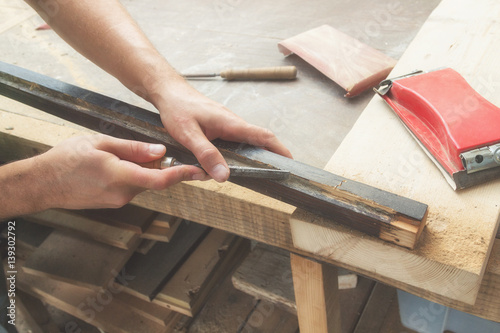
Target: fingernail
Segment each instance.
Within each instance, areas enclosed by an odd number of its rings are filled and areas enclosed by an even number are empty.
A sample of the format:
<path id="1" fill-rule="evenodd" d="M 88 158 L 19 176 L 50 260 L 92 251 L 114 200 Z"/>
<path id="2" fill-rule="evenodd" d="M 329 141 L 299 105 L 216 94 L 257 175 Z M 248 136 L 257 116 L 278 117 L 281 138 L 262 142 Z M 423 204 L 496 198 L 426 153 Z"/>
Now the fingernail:
<path id="1" fill-rule="evenodd" d="M 165 148 L 163 145 L 159 144 L 150 144 L 149 147 L 149 153 L 153 155 L 159 155 L 164 153 L 165 149 Z"/>
<path id="2" fill-rule="evenodd" d="M 228 177 L 229 175 L 229 171 L 225 166 L 221 164 L 217 164 L 212 170 L 212 176 L 216 181 L 221 182 L 225 181 Z"/>

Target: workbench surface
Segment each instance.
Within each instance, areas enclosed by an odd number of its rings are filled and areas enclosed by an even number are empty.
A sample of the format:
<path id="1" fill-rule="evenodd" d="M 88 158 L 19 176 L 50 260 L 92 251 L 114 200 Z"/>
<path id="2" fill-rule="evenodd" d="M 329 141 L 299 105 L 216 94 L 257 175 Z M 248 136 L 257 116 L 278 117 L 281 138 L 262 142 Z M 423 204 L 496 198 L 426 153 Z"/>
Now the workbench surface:
<path id="1" fill-rule="evenodd" d="M 211 98 L 222 103 L 250 122 L 271 129 L 290 149 L 296 160 L 321 168 L 326 166 L 373 96 L 371 91 L 353 99 L 344 98 L 344 90 L 295 55 L 285 58 L 276 48 L 279 41 L 326 23 L 399 60 L 439 0 L 405 3 L 395 0 L 383 2 L 341 0 L 333 1 L 320 0 L 312 1 L 279 0 L 271 2 L 265 1 L 221 0 L 206 2 L 149 0 L 140 2 L 128 0 L 123 3 L 168 61 L 180 72 L 216 72 L 229 67 L 258 67 L 284 65 L 298 66 L 298 80 L 291 82 L 228 82 L 217 79 L 192 81 L 192 85 Z M 313 253 L 295 248 L 290 230 L 289 219 L 295 208 L 232 184 L 200 183 L 188 182 L 160 192 L 146 192 L 133 200 L 135 204 L 230 231 L 243 236 L 331 262 L 431 299 L 440 300 L 439 293 L 427 292 L 422 286 L 417 289 L 376 272 L 355 266 L 324 253 Z M 44 22 L 23 2 L 16 0 L 0 0 L 0 42 L 10 47 L 1 47 L 0 56 L 1 60 L 153 110 L 152 106 L 130 92 L 117 81 L 75 52 L 50 30 L 40 31 L 34 29 Z M 88 131 L 4 98 L 0 96 L 0 153 L 13 158 L 43 150 L 67 137 Z M 12 147 L 23 148 L 14 153 Z"/>
<path id="2" fill-rule="evenodd" d="M 343 97 L 345 91 L 297 56 L 284 57 L 276 47 L 279 41 L 324 24 L 328 24 L 380 50 L 391 57 L 399 58 L 438 0 L 404 6 L 398 1 L 380 2 L 340 0 L 334 1 L 293 1 L 289 0 L 267 1 L 220 0 L 212 1 L 165 1 L 153 0 L 139 1 L 124 0 L 124 4 L 157 48 L 179 72 L 215 72 L 234 67 L 260 67 L 284 65 L 298 66 L 298 80 L 291 82 L 228 82 L 220 79 L 192 80 L 192 85 L 207 96 L 225 105 L 250 122 L 271 129 L 290 149 L 295 159 L 317 167 L 323 168 L 372 96 L 372 91 L 350 101 Z M 152 106 L 129 91 L 113 78 L 75 52 L 51 30 L 34 31 L 43 21 L 21 0 L 0 0 L 1 15 L 0 40 L 10 47 L 2 47 L 0 52 L 1 60 L 153 110 Z M 2 102 L 2 109 L 11 109 Z"/>

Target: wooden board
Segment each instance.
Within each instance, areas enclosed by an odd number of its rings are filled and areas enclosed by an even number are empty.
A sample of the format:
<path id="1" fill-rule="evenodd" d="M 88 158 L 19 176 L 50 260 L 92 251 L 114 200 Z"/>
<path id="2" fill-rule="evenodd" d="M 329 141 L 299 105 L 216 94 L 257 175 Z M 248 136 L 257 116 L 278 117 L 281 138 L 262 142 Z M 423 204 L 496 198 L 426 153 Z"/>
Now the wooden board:
<path id="1" fill-rule="evenodd" d="M 163 191 L 147 191 L 134 198 L 133 203 L 151 210 L 180 217 L 272 245 L 307 255 L 368 276 L 439 303 L 459 308 L 473 309 L 460 300 L 459 294 L 444 297 L 442 292 L 430 292 L 423 286 L 417 288 L 405 280 L 392 279 L 394 271 L 386 271 L 382 274 L 373 270 L 365 270 L 345 259 L 339 260 L 325 253 L 311 253 L 295 248 L 292 239 L 289 221 L 295 207 L 264 196 L 234 184 L 219 184 L 212 181 L 207 182 L 183 182 Z M 0 155 L 15 159 L 37 154 L 56 144 L 64 138 L 89 133 L 87 129 L 77 129 L 73 127 L 8 112 L 0 111 L 0 117 L 11 131 L 0 126 Z M 492 279 L 483 292 L 491 294 L 500 287 L 500 280 Z M 18 104 L 21 111 L 29 113 L 29 108 Z M 413 257 L 407 262 L 420 261 L 421 257 Z M 344 235 L 352 237 L 352 231 L 346 230 Z M 368 248 L 362 252 L 367 254 L 372 249 Z M 486 296 L 485 303 L 492 299 Z M 401 255 L 405 257 L 407 252 L 403 251 Z M 37 135 L 41 131 L 46 135 Z"/>
<path id="2" fill-rule="evenodd" d="M 302 212 L 297 212 L 292 218 L 291 224 L 294 243 L 298 249 L 328 257 L 334 261 L 354 266 L 358 271 L 424 297 L 440 301 L 456 300 L 473 305 L 479 290 L 498 225 L 500 212 L 500 180 L 466 190 L 454 192 L 443 177 L 404 128 L 390 109 L 379 97 L 375 96 L 332 158 L 326 169 L 374 186 L 428 203 L 430 207 L 427 226 L 424 230 L 421 243 L 413 252 L 399 249 L 346 228 L 329 226 L 330 222 Z M 390 76 L 405 74 L 417 68 L 428 70 L 442 66 L 452 67 L 462 74 L 474 88 L 496 105 L 500 105 L 500 94 L 491 92 L 496 88 L 493 84 L 500 76 L 497 55 L 500 50 L 500 41 L 493 32 L 500 31 L 500 2 L 475 2 L 471 0 L 452 1 L 444 0 L 432 14 L 415 39 L 410 45 Z M 364 151 L 353 155 L 352 151 Z"/>
<path id="3" fill-rule="evenodd" d="M 124 292 L 116 293 L 116 298 L 128 306 L 130 310 L 160 325 L 165 326 L 170 326 L 173 319 L 180 317 L 179 313 L 153 303 L 134 296 L 128 293 Z M 120 289 L 120 286 L 116 286 L 116 288 Z"/>
<path id="4" fill-rule="evenodd" d="M 128 204 L 120 208 L 114 209 L 107 209 L 81 210 L 80 213 L 88 217 L 110 225 L 126 229 L 134 232 L 138 234 L 144 233 L 156 217 L 158 213 L 144 208 L 129 204 Z"/>
<path id="5" fill-rule="evenodd" d="M 102 289 L 98 291 L 79 286 L 72 285 L 61 281 L 57 281 L 46 277 L 33 275 L 21 272 L 18 272 L 17 281 L 19 288 L 64 311 L 95 326 L 99 327 L 110 333 L 140 333 L 144 332 L 159 333 L 169 332 L 170 328 L 155 322 L 138 314 L 130 309 L 127 304 L 114 297 L 114 293 L 107 289 Z"/>
<path id="6" fill-rule="evenodd" d="M 229 273 L 214 291 L 207 303 L 193 321 L 189 327 L 188 332 L 193 333 L 204 333 L 219 332 L 224 333 L 239 332 L 246 324 L 248 319 L 254 312 L 257 302 L 250 296 L 233 288 L 231 282 L 231 276 Z M 258 312 L 254 318 L 254 321 L 260 313 L 261 322 L 253 321 L 251 331 L 259 331 L 259 324 L 263 325 L 265 320 L 271 313 L 268 307 L 264 313 Z M 295 332 L 297 327 L 291 331 Z"/>
<path id="7" fill-rule="evenodd" d="M 250 248 L 250 243 L 248 240 L 232 235 L 220 230 L 212 230 L 183 264 L 154 299 L 153 302 L 189 316 L 194 316 L 198 312 L 205 302 L 212 289 L 237 263 L 242 261 L 248 253 Z"/>
<path id="8" fill-rule="evenodd" d="M 296 306 L 292 279 L 292 275 L 290 261 L 290 255 L 288 251 L 278 249 L 259 243 L 235 271 L 232 277 L 232 281 L 235 288 L 251 295 L 258 299 L 262 299 L 281 307 L 290 312 L 296 315 Z M 339 268 L 338 277 L 339 290 L 351 289 L 356 287 L 357 283 L 357 275 Z"/>
<path id="9" fill-rule="evenodd" d="M 178 217 L 170 215 L 159 213 L 155 218 L 152 223 L 153 225 L 169 228 L 178 221 Z"/>
<path id="10" fill-rule="evenodd" d="M 95 219 L 84 216 L 68 210 L 54 210 L 53 209 L 29 215 L 24 217 L 33 222 L 51 227 L 60 230 L 64 230 L 76 232 L 82 235 L 103 243 L 123 249 L 136 248 L 140 240 L 137 234 L 132 231 L 124 229 L 103 223 Z"/>
<path id="11" fill-rule="evenodd" d="M 165 284 L 175 273 L 185 260 L 202 240 L 210 229 L 205 226 L 192 222 L 184 221 L 177 231 L 174 238 L 169 243 L 161 242 L 157 242 L 153 248 L 145 255 L 138 253 L 134 253 L 130 259 L 126 262 L 125 267 L 126 272 L 134 278 L 125 285 L 125 289 L 132 294 L 147 301 L 152 300 Z"/>
<path id="12" fill-rule="evenodd" d="M 289 253 L 285 251 L 258 244 L 250 254 L 234 273 L 232 277 L 232 281 L 235 288 L 266 302 L 278 308 L 282 308 L 293 314 L 297 313 L 292 280 L 292 276 Z M 363 277 L 358 277 L 342 269 L 339 269 L 339 301 L 341 305 L 340 311 L 341 315 L 341 326 L 342 332 L 352 332 L 364 308 L 368 298 L 375 283 L 374 281 Z M 352 282 L 353 276 L 357 282 L 355 288 L 341 289 L 344 278 Z"/>
<path id="13" fill-rule="evenodd" d="M 49 277 L 57 280 L 64 281 L 88 288 L 98 289 L 109 285 L 133 253 L 134 249 L 125 250 L 82 237 L 75 233 L 65 232 L 55 230 L 44 241 L 29 257 L 26 261 L 24 269 L 31 274 L 44 277 Z"/>
<path id="14" fill-rule="evenodd" d="M 140 253 L 144 255 L 156 244 L 156 242 L 155 240 L 143 239 L 139 245 L 136 249 L 136 252 Z"/>
<path id="15" fill-rule="evenodd" d="M 178 217 L 172 217 L 168 222 L 168 227 L 163 221 L 155 219 L 143 234 L 140 235 L 141 238 L 151 240 L 163 242 L 169 242 L 175 234 L 177 230 L 183 219 Z"/>
<path id="16" fill-rule="evenodd" d="M 301 332 L 336 333 L 341 333 L 341 320 L 337 268 L 331 265 L 322 264 L 301 256 L 291 253 L 290 255 L 294 288 L 295 295 L 297 306 L 297 313 Z"/>
<path id="17" fill-rule="evenodd" d="M 16 328 L 17 332 L 44 333 L 59 333 L 60 330 L 52 319 L 44 304 L 37 298 L 26 293 L 18 289 L 16 291 L 15 303 L 16 307 Z"/>

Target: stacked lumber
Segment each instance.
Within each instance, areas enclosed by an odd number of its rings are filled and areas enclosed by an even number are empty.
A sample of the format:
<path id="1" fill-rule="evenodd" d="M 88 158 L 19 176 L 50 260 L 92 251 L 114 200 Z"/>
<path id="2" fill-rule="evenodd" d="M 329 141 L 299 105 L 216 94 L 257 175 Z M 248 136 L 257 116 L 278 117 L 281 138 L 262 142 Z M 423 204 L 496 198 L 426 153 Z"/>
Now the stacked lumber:
<path id="1" fill-rule="evenodd" d="M 297 313 L 290 260 L 290 252 L 260 243 L 256 246 L 234 273 L 232 277 L 232 281 L 235 288 L 253 296 L 258 299 L 264 299 L 294 314 Z M 346 290 L 356 288 L 359 277 L 355 274 L 346 270 L 339 269 L 338 284 L 340 290 Z"/>
<path id="2" fill-rule="evenodd" d="M 117 210 L 74 211 L 50 210 L 16 219 L 17 257 L 17 285 L 20 290 L 79 319 L 107 332 L 172 332 L 185 329 L 192 322 L 191 318 L 201 311 L 213 289 L 219 286 L 237 262 L 241 262 L 250 249 L 249 241 L 220 230 L 215 230 L 205 226 L 129 205 Z"/>
<path id="3" fill-rule="evenodd" d="M 232 283 L 236 289 L 254 297 L 269 308 L 282 310 L 294 316 L 294 320 L 298 323 L 297 318 L 297 307 L 295 299 L 290 255 L 287 251 L 259 243 L 236 270 L 232 276 Z M 341 314 L 341 332 L 352 332 L 358 321 L 370 294 L 375 282 L 363 277 L 359 277 L 355 274 L 346 270 L 339 269 L 338 275 L 339 299 Z"/>

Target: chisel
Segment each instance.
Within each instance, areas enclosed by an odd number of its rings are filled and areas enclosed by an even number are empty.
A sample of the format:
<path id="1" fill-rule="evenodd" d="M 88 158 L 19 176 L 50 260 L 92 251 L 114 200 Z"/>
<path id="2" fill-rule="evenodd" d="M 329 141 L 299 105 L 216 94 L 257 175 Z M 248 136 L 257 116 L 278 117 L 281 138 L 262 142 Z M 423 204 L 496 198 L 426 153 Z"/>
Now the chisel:
<path id="1" fill-rule="evenodd" d="M 220 77 L 226 80 L 292 80 L 296 78 L 297 74 L 297 68 L 294 66 L 277 66 L 279 67 L 274 67 L 231 69 L 224 70 L 220 73 L 186 74 L 182 74 L 182 76 L 188 79 L 196 79 L 205 78 Z"/>
<path id="2" fill-rule="evenodd" d="M 229 165 L 230 173 L 230 177 L 245 177 L 266 179 L 275 180 L 283 180 L 287 179 L 290 175 L 289 171 L 277 169 L 259 168 L 253 167 L 239 166 Z M 163 169 L 181 165 L 185 164 L 180 162 L 175 159 L 175 158 L 166 156 L 154 161 L 146 163 L 139 164 L 144 167 L 156 169 Z M 203 169 L 200 164 L 195 164 L 193 165 L 202 169 Z"/>

